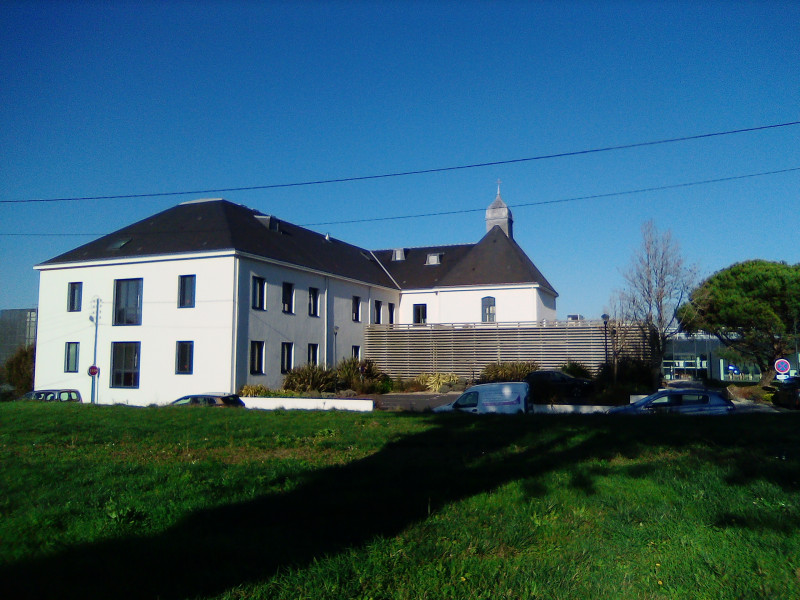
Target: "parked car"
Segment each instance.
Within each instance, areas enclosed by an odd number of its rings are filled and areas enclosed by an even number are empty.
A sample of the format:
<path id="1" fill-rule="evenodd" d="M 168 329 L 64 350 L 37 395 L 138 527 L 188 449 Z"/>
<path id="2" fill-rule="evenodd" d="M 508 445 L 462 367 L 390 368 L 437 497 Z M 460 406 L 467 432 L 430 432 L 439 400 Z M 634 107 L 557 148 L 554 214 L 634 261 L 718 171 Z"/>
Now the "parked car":
<path id="1" fill-rule="evenodd" d="M 549 399 L 553 396 L 576 398 L 580 398 L 591 394 L 594 386 L 591 380 L 571 376 L 558 370 L 538 370 L 530 373 L 524 378 L 537 398 Z"/>
<path id="2" fill-rule="evenodd" d="M 211 393 L 207 394 L 193 394 L 182 397 L 172 402 L 171 405 L 176 406 L 201 406 L 224 407 L 244 407 L 244 403 L 237 394 L 216 394 Z"/>
<path id="3" fill-rule="evenodd" d="M 480 414 L 496 413 L 501 414 L 514 414 L 527 412 L 531 409 L 530 402 L 530 389 L 527 383 L 521 382 L 495 383 L 476 385 L 467 390 L 451 403 L 435 408 L 433 412 L 462 412 Z"/>
<path id="4" fill-rule="evenodd" d="M 64 390 L 58 389 L 56 390 L 41 390 L 28 392 L 18 399 L 20 400 L 52 402 L 56 401 L 65 402 L 82 402 L 80 391 L 66 389 Z"/>
<path id="5" fill-rule="evenodd" d="M 785 378 L 779 382 L 776 381 L 776 390 L 773 396 L 773 404 L 786 408 L 795 409 L 800 409 L 800 378 L 792 376 Z"/>
<path id="6" fill-rule="evenodd" d="M 626 406 L 613 407 L 608 414 L 664 414 L 709 415 L 728 414 L 734 410 L 734 404 L 718 392 L 711 390 L 703 390 L 691 388 L 684 389 L 668 389 L 662 390 Z"/>

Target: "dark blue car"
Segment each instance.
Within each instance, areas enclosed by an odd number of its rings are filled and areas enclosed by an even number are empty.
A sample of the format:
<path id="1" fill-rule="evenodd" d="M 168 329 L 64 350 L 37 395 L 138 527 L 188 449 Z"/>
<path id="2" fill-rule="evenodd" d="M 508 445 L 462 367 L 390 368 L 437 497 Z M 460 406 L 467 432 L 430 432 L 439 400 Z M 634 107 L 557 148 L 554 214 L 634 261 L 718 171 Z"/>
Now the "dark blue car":
<path id="1" fill-rule="evenodd" d="M 661 390 L 629 405 L 616 407 L 610 410 L 608 414 L 677 414 L 700 415 L 715 415 L 728 414 L 734 410 L 734 404 L 718 392 L 712 390 L 688 389 L 671 389 Z"/>

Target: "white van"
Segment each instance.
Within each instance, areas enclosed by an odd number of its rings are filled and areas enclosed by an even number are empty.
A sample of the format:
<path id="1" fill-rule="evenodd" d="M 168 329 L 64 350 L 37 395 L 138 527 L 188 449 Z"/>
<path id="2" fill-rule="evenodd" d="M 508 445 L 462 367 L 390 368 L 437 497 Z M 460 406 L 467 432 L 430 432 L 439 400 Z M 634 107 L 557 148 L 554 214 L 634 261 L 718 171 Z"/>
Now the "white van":
<path id="1" fill-rule="evenodd" d="M 505 414 L 530 413 L 531 407 L 528 384 L 523 382 L 506 382 L 476 385 L 467 390 L 453 402 L 436 408 L 433 412 L 450 412 L 457 411 L 469 413 L 484 414 L 492 413 Z"/>

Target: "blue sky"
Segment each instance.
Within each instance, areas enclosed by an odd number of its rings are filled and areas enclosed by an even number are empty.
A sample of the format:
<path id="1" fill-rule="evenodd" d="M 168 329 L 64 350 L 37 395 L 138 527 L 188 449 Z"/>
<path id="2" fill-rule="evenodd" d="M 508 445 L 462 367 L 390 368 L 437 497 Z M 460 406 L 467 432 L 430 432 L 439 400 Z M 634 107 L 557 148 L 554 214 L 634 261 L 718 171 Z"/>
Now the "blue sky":
<path id="1" fill-rule="evenodd" d="M 502 161 L 800 121 L 800 3 L 794 2 L 119 2 L 11 2 L 0 4 L 0 143 L 0 201 L 173 192 L 295 183 Z M 800 167 L 800 125 L 663 145 L 428 174 L 321 185 L 166 197 L 39 203 L 0 203 L 0 309 L 36 306 L 38 290 L 35 264 L 180 202 L 209 195 L 228 199 L 370 249 L 478 242 L 485 232 L 483 210 L 494 200 L 497 182 L 515 217 L 515 238 L 559 293 L 558 317 L 579 313 L 591 318 L 602 314 L 641 240 L 640 226 L 649 219 L 680 242 L 684 257 L 705 275 L 751 257 L 800 263 L 799 171 L 660 191 L 537 205 L 532 204 Z M 445 216 L 344 224 L 330 222 L 473 209 L 477 211 Z"/>

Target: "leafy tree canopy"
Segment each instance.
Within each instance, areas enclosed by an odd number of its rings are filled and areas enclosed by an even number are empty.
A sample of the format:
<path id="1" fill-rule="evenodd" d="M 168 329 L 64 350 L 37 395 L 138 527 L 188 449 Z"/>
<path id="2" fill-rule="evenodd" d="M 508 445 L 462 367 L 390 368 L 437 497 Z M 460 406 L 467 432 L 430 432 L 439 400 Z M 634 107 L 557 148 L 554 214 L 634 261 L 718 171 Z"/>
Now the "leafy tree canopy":
<path id="1" fill-rule="evenodd" d="M 762 384 L 770 381 L 774 376 L 774 361 L 794 351 L 797 340 L 797 329 L 800 325 L 800 266 L 762 260 L 752 260 L 733 265 L 712 275 L 691 292 L 689 302 L 680 307 L 678 316 L 682 329 L 688 332 L 704 331 L 714 335 L 724 344 L 756 362 L 762 373 Z"/>

